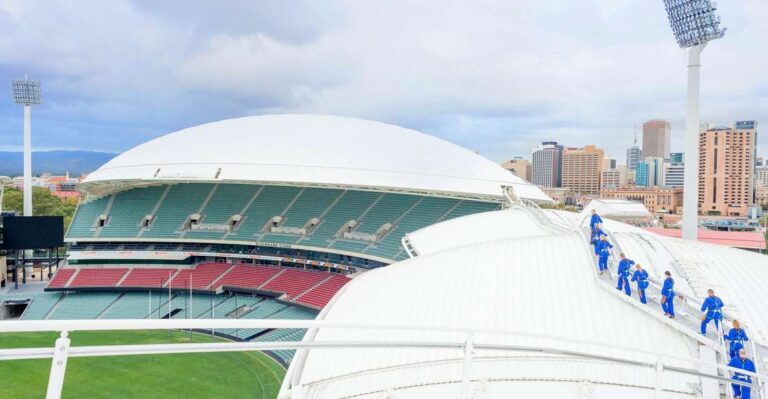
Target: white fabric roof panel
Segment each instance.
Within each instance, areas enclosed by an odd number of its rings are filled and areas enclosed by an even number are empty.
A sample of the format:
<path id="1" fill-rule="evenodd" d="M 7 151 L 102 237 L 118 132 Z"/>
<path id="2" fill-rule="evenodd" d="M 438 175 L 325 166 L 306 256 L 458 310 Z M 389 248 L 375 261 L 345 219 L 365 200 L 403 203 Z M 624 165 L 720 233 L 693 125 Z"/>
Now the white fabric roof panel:
<path id="1" fill-rule="evenodd" d="M 184 129 L 155 139 L 135 147 L 116 157 L 88 176 L 81 186 L 85 192 L 99 183 L 140 181 L 144 182 L 178 180 L 191 181 L 263 182 L 376 187 L 442 193 L 459 193 L 502 197 L 501 185 L 513 186 L 518 196 L 538 201 L 551 201 L 539 188 L 515 176 L 488 159 L 447 141 L 416 131 L 382 123 L 351 118 L 317 115 L 286 115 L 256 116 L 225 120 Z"/>
<path id="2" fill-rule="evenodd" d="M 458 247 L 488 241 L 513 238 L 534 235 L 546 234 L 548 231 L 534 220 L 525 215 L 521 216 L 524 211 L 518 208 L 512 208 L 501 211 L 494 211 L 460 217 L 426 227 L 406 235 L 411 244 L 415 248 L 419 255 L 424 255 Z"/>
<path id="3" fill-rule="evenodd" d="M 482 343 L 548 345 L 563 349 L 649 360 L 649 356 L 630 351 L 609 349 L 602 345 L 613 345 L 651 351 L 658 350 L 661 342 L 670 356 L 695 357 L 689 338 L 608 292 L 595 283 L 591 256 L 578 233 L 538 233 L 534 231 L 531 236 L 477 243 L 418 257 L 366 273 L 346 285 L 319 317 L 329 321 L 506 329 L 539 335 L 539 337 L 518 337 L 480 334 L 475 340 Z M 399 349 L 324 349 L 309 352 L 302 367 L 297 369 L 298 377 L 306 392 L 319 392 L 315 397 L 336 397 L 409 385 L 415 377 L 421 385 L 430 385 L 456 376 L 439 372 L 438 365 L 457 361 L 463 357 L 459 350 Z M 527 368 L 529 361 L 509 360 L 513 365 L 491 369 L 512 379 L 528 373 L 530 378 L 539 380 L 584 379 L 607 384 L 617 383 L 647 387 L 649 376 L 640 370 L 615 375 L 616 365 L 589 361 L 576 372 L 570 367 L 560 367 L 565 361 L 572 365 L 573 359 L 548 358 L 543 361 L 543 367 Z M 321 341 L 370 340 L 462 340 L 461 334 L 413 331 L 403 332 L 372 330 L 339 330 L 321 329 L 313 339 Z M 695 381 L 684 376 L 666 381 L 665 388 L 691 393 L 687 383 Z M 540 334 L 559 335 L 596 344 L 554 342 Z M 519 226 L 529 226 L 531 216 L 523 212 L 510 212 Z M 500 352 L 481 352 L 492 362 L 510 354 Z M 486 213 L 468 217 L 489 221 Z"/>
<path id="4" fill-rule="evenodd" d="M 581 215 L 586 216 L 590 215 L 593 208 L 603 218 L 617 217 L 618 218 L 652 218 L 652 214 L 648 210 L 643 203 L 632 201 L 617 199 L 594 199 L 582 210 Z"/>

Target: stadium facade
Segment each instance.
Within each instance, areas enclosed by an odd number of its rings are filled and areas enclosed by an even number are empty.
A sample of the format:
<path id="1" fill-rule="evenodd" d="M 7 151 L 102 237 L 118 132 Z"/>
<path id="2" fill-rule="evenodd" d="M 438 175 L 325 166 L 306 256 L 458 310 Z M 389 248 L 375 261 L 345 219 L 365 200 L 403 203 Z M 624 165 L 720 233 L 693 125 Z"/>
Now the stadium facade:
<path id="1" fill-rule="evenodd" d="M 501 208 L 504 186 L 511 186 L 520 197 L 542 202 L 550 200 L 538 188 L 516 177 L 480 155 L 432 136 L 386 124 L 356 119 L 314 115 L 268 115 L 220 121 L 178 131 L 138 146 L 116 157 L 87 177 L 80 187 L 85 196 L 67 233 L 72 263 L 104 262 L 114 258 L 121 262 L 189 259 L 194 254 L 249 254 L 252 258 L 262 256 L 293 258 L 341 268 L 347 266 L 376 267 L 408 258 L 400 241 L 406 233 L 454 217 Z"/>

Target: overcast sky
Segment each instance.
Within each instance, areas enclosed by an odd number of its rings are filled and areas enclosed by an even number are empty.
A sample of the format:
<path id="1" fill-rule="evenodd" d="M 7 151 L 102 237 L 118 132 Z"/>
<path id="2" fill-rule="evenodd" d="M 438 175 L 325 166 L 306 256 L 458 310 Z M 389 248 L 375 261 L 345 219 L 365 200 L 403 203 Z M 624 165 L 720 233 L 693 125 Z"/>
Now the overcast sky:
<path id="1" fill-rule="evenodd" d="M 623 164 L 626 148 L 632 144 L 633 126 L 651 118 L 667 118 L 673 125 L 672 150 L 681 150 L 685 111 L 686 55 L 674 42 L 661 0 L 477 0 L 456 2 L 444 0 L 256 1 L 66 1 L 3 0 L 0 4 L 0 83 L 27 74 L 43 82 L 44 103 L 32 111 L 35 149 L 85 149 L 118 152 L 168 132 L 210 121 L 266 113 L 325 113 L 373 119 L 425 131 L 477 151 L 498 162 L 516 155 L 530 156 L 531 149 L 541 140 L 556 140 L 570 147 L 596 143 Z M 728 31 L 725 38 L 711 43 L 703 54 L 702 85 L 702 120 L 723 124 L 733 120 L 754 119 L 768 127 L 768 0 L 719 0 L 720 15 Z M 17 150 L 22 145 L 21 112 L 8 95 L 0 96 L 0 150 Z M 768 155 L 768 135 L 761 134 L 759 153 Z"/>

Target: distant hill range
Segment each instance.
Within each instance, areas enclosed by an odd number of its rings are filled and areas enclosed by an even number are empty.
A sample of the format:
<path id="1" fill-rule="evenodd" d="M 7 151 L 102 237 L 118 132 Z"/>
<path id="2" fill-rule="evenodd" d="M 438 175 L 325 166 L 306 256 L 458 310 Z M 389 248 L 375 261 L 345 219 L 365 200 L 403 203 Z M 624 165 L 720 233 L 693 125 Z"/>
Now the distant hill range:
<path id="1" fill-rule="evenodd" d="M 33 174 L 38 175 L 46 172 L 57 175 L 63 174 L 67 172 L 74 176 L 93 171 L 118 154 L 110 153 L 90 151 L 71 151 L 57 150 L 55 151 L 47 151 L 33 152 L 32 157 Z M 19 176 L 23 174 L 23 152 L 8 152 L 0 151 L 0 175 L 12 176 Z"/>

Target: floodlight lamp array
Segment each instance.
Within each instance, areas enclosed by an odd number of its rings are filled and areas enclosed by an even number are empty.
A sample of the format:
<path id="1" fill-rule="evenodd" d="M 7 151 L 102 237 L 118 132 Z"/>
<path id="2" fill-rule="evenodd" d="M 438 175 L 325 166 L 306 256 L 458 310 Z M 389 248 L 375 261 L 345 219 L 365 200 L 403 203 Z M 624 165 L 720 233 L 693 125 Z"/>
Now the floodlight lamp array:
<path id="1" fill-rule="evenodd" d="M 39 80 L 19 79 L 11 80 L 11 89 L 14 100 L 16 104 L 25 105 L 33 105 L 41 103 L 41 88 Z"/>
<path id="2" fill-rule="evenodd" d="M 717 7 L 716 3 L 711 0 L 664 0 L 665 7 L 667 12 L 669 21 L 677 42 L 681 48 L 685 48 L 690 47 L 723 37 L 727 29 L 720 27 L 720 18 L 716 13 Z"/>

